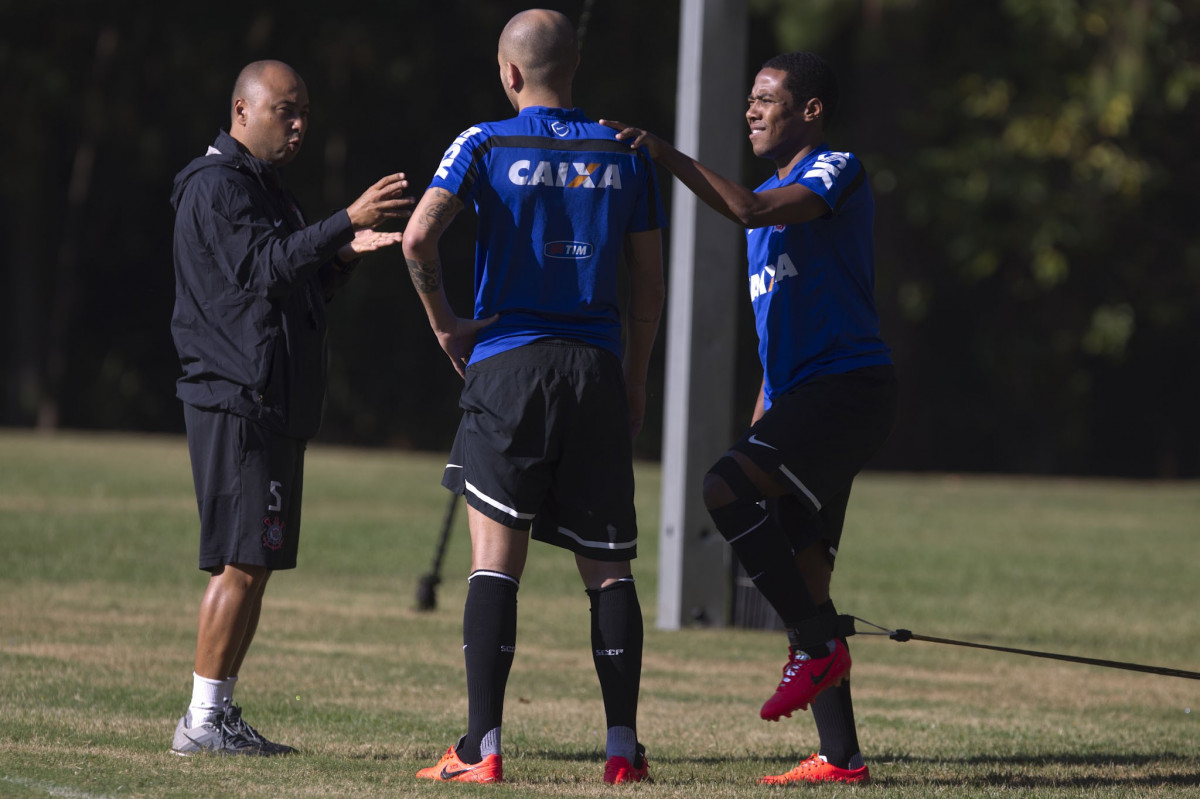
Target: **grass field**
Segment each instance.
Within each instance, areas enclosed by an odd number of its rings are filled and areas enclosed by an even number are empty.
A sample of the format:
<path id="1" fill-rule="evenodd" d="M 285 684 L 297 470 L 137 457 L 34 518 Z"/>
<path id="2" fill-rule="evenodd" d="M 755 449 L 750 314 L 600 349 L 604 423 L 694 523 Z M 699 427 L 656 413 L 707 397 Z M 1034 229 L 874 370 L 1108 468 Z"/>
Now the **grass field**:
<path id="1" fill-rule="evenodd" d="M 309 453 L 300 568 L 272 579 L 256 644 L 242 672 L 236 699 L 256 727 L 304 752 L 288 759 L 180 758 L 167 752 L 172 731 L 190 696 L 196 613 L 206 576 L 195 568 L 197 522 L 185 444 L 180 438 L 0 432 L 0 797 L 183 797 L 606 796 L 627 791 L 646 797 L 750 797 L 794 794 L 914 797 L 1200 796 L 1200 682 L 929 643 L 858 637 L 852 641 L 860 735 L 874 781 L 870 787 L 767 788 L 754 778 L 788 769 L 818 746 L 809 714 L 768 725 L 756 712 L 778 679 L 785 646 L 777 632 L 723 629 L 660 631 L 655 626 L 659 471 L 653 464 L 638 468 L 643 557 L 635 563 L 647 626 L 639 735 L 648 746 L 654 783 L 618 788 L 603 785 L 603 713 L 588 648 L 588 604 L 567 553 L 535 545 L 520 593 L 520 632 L 504 722 L 506 785 L 474 786 L 418 783 L 412 772 L 433 762 L 466 727 L 460 626 L 469 546 L 462 512 L 456 519 L 435 612 L 414 610 L 415 581 L 429 568 L 447 498 L 438 485 L 441 457 L 313 446 Z M 1200 671 L 1200 484 L 867 474 L 857 483 L 834 586 L 842 612 L 931 636 Z"/>

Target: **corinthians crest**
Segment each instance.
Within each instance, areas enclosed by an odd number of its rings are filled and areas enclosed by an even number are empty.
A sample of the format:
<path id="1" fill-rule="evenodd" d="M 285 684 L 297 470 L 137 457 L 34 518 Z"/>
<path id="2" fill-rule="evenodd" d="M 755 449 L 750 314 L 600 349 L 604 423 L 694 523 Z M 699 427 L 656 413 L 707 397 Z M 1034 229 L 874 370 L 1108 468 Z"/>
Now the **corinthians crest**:
<path id="1" fill-rule="evenodd" d="M 264 531 L 262 535 L 262 547 L 272 550 L 278 550 L 282 547 L 284 540 L 284 532 L 285 522 L 277 516 L 273 518 L 269 516 L 263 519 L 264 525 Z"/>

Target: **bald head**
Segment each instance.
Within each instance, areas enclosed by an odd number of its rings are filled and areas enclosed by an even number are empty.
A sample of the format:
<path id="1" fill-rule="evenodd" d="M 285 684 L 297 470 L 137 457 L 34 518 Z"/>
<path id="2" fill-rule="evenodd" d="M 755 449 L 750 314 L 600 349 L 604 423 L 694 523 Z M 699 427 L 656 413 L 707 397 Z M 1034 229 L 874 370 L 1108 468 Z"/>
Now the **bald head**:
<path id="1" fill-rule="evenodd" d="M 297 81 L 303 82 L 294 69 L 284 62 L 275 60 L 261 60 L 246 65 L 239 74 L 235 82 L 231 99 L 231 107 L 240 98 L 248 100 L 255 98 L 261 94 L 265 84 L 274 83 L 281 77 L 289 77 Z"/>
<path id="2" fill-rule="evenodd" d="M 265 60 L 251 63 L 240 72 L 235 84 L 232 98 L 230 134 L 258 158 L 280 165 L 290 162 L 298 153 L 307 127 L 309 103 L 306 87 L 299 75 L 288 65 L 279 61 Z"/>
<path id="3" fill-rule="evenodd" d="M 531 9 L 518 14 L 509 21 L 501 33 L 498 52 L 501 63 L 509 62 L 518 66 L 525 81 L 530 87 L 568 91 L 578 64 L 579 53 L 574 29 L 566 16 L 556 11 L 541 9 Z"/>

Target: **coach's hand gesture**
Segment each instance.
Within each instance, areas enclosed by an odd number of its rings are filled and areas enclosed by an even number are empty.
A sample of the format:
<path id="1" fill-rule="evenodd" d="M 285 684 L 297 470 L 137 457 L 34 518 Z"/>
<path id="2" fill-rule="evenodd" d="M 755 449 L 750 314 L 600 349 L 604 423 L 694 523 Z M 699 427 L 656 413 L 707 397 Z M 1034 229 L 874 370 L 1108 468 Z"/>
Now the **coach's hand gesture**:
<path id="1" fill-rule="evenodd" d="M 405 198 L 401 196 L 409 184 L 404 173 L 396 173 L 384 177 L 369 188 L 346 209 L 355 231 L 378 227 L 382 222 L 393 219 L 404 219 L 410 216 L 416 203 L 416 198 Z"/>

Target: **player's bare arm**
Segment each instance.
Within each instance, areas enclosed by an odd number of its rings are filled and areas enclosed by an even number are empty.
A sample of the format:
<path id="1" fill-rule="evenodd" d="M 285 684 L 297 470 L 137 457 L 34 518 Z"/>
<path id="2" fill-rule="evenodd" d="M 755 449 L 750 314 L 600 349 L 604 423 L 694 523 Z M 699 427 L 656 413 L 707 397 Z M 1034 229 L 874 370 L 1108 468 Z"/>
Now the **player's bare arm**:
<path id="1" fill-rule="evenodd" d="M 425 229 L 434 237 L 439 238 L 452 221 L 463 206 L 462 202 L 455 196 L 443 188 L 434 188 L 429 190 L 422 199 L 422 204 L 418 206 L 417 225 Z"/>
<path id="2" fill-rule="evenodd" d="M 636 436 L 644 422 L 646 376 L 653 346 L 658 331 L 665 294 L 660 230 L 652 230 L 627 235 L 624 244 L 625 261 L 630 273 L 630 295 L 627 313 L 626 346 L 623 361 L 623 367 L 630 412 L 631 435 Z"/>
<path id="3" fill-rule="evenodd" d="M 459 318 L 449 305 L 442 282 L 442 268 L 438 247 L 440 238 L 463 206 L 461 201 L 451 193 L 442 188 L 430 188 L 422 197 L 405 232 L 403 247 L 410 278 L 425 308 L 431 326 L 441 347 L 460 376 L 465 377 L 465 366 L 474 347 L 475 334 L 481 328 L 495 321 L 496 316 L 483 320 Z"/>
<path id="4" fill-rule="evenodd" d="M 765 413 L 765 377 L 760 386 L 753 412 L 752 411 L 751 425 L 756 424 L 762 417 Z"/>
<path id="5" fill-rule="evenodd" d="M 644 130 L 613 120 L 600 120 L 601 124 L 618 131 L 617 140 L 630 142 L 631 147 L 645 146 L 652 157 L 675 176 L 705 203 L 721 214 L 747 228 L 756 228 L 782 224 L 801 224 L 828 214 L 829 208 L 822 198 L 803 186 L 792 185 L 760 192 L 756 192 L 715 172 L 658 137 Z"/>
<path id="6" fill-rule="evenodd" d="M 441 287 L 441 265 L 438 259 L 430 261 L 408 258 L 406 261 L 412 283 L 420 295 L 426 295 L 438 291 Z"/>
<path id="7" fill-rule="evenodd" d="M 438 248 L 440 238 L 463 206 L 460 200 L 445 189 L 433 188 L 427 191 L 421 199 L 406 230 L 404 251 L 411 281 L 421 297 L 441 291 L 442 286 L 441 266 Z"/>

